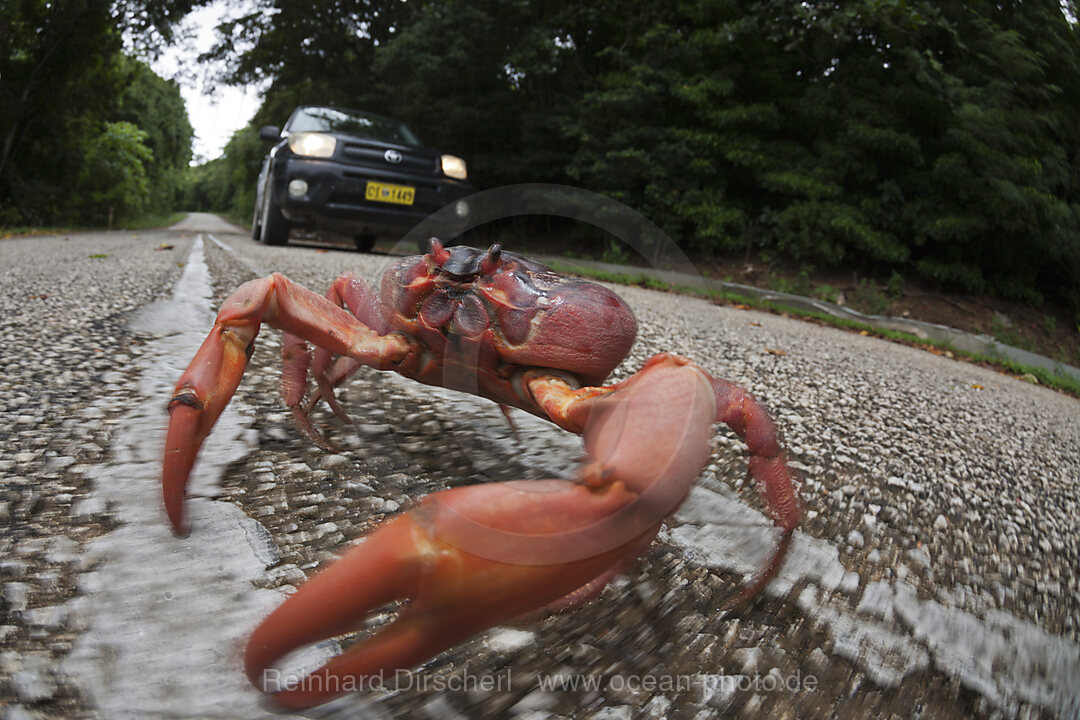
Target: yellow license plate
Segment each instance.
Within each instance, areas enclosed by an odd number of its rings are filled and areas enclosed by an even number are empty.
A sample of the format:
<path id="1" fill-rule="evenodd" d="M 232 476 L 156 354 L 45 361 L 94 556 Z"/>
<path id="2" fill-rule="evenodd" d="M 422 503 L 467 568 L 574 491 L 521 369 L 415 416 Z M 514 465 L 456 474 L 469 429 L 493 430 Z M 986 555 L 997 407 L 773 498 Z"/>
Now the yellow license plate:
<path id="1" fill-rule="evenodd" d="M 413 204 L 415 197 L 415 188 L 411 187 L 372 181 L 367 181 L 365 199 L 372 201 L 406 205 Z"/>

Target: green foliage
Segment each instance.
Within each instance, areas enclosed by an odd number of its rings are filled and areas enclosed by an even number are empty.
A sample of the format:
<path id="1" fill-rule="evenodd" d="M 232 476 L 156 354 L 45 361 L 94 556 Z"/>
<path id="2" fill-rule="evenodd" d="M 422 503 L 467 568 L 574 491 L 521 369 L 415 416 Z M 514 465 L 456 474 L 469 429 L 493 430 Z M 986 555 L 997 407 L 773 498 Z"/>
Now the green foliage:
<path id="1" fill-rule="evenodd" d="M 138 215 L 147 208 L 151 191 L 146 168 L 153 160 L 153 152 L 144 144 L 149 135 L 130 122 L 105 123 L 104 131 L 89 143 L 83 167 L 77 187 L 86 205 L 82 215 L 98 225 Z"/>
<path id="2" fill-rule="evenodd" d="M 1044 329 L 1047 334 L 1053 336 L 1057 330 L 1057 318 L 1052 315 L 1043 315 L 1043 321 Z"/>
<path id="3" fill-rule="evenodd" d="M 30 1 L 0 4 L 0 88 L 0 207 L 8 208 L 3 214 L 28 224 L 66 223 L 76 219 L 77 212 L 70 200 L 71 188 L 81 165 L 81 150 L 93 138 L 107 112 L 108 98 L 120 91 L 108 59 L 119 50 L 119 38 L 109 18 L 109 3 L 103 0 Z"/>
<path id="4" fill-rule="evenodd" d="M 622 243 L 615 240 L 610 240 L 602 254 L 600 259 L 604 262 L 616 264 L 630 264 L 630 254 Z"/>
<path id="5" fill-rule="evenodd" d="M 887 282 L 887 292 L 891 298 L 898 299 L 903 296 L 904 288 L 904 280 L 901 274 L 893 270 Z"/>
<path id="6" fill-rule="evenodd" d="M 828 284 L 822 284 L 814 288 L 813 295 L 818 298 L 835 304 L 842 294 L 840 290 Z"/>
<path id="7" fill-rule="evenodd" d="M 119 69 L 124 75 L 126 86 L 110 116 L 113 121 L 125 121 L 137 126 L 146 133 L 145 143 L 153 157 L 146 165 L 147 177 L 150 187 L 150 193 L 147 204 L 150 210 L 161 213 L 177 208 L 182 188 L 182 181 L 191 158 L 192 128 L 188 120 L 184 103 L 175 81 L 166 81 L 155 74 L 143 63 L 124 57 L 119 57 Z"/>
<path id="8" fill-rule="evenodd" d="M 872 315 L 883 315 L 887 314 L 890 306 L 890 301 L 878 286 L 863 278 L 860 282 L 857 289 L 852 298 L 853 302 L 865 309 L 865 311 Z"/>
<path id="9" fill-rule="evenodd" d="M 0 124 L 0 225 L 97 223 L 109 213 L 98 201 L 121 202 L 119 191 L 110 193 L 89 179 L 91 156 L 96 169 L 113 171 L 103 154 L 105 147 L 118 147 L 130 155 L 116 161 L 131 172 L 123 182 L 136 194 L 123 199 L 124 213 L 135 207 L 165 211 L 174 202 L 179 175 L 189 156 L 191 131 L 177 87 L 155 76 L 146 66 L 121 54 L 123 30 L 142 33 L 138 44 L 149 49 L 168 36 L 170 24 L 203 0 L 121 0 L 21 0 L 0 4 Z M 140 128 L 147 136 L 137 143 L 131 143 L 132 134 L 107 123 L 123 123 Z M 133 145 L 142 145 L 153 152 L 147 159 Z M 143 174 L 141 181 L 131 158 L 136 158 Z"/>
<path id="10" fill-rule="evenodd" d="M 790 278 L 780 275 L 775 272 L 771 272 L 769 276 L 769 288 L 777 291 L 794 295 L 809 296 L 816 294 L 810 276 L 813 271 L 813 266 L 803 266 L 800 270 L 799 274 L 794 278 Z"/>
<path id="11" fill-rule="evenodd" d="M 1002 344 L 1031 351 L 1035 350 L 1034 344 L 1012 325 L 1004 321 L 1000 317 L 995 317 L 992 322 L 991 334 Z"/>

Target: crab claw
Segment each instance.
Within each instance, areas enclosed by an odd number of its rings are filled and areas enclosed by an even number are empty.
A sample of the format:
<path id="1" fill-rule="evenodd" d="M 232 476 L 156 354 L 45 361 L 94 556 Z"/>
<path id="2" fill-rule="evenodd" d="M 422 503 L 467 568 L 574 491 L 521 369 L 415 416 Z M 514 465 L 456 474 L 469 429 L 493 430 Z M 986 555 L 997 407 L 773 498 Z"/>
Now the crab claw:
<path id="1" fill-rule="evenodd" d="M 244 654 L 247 677 L 284 707 L 304 707 L 325 702 L 342 693 L 363 689 L 387 672 L 413 667 L 483 630 L 540 609 L 569 607 L 599 592 L 605 583 L 643 552 L 655 536 L 663 520 L 680 503 L 711 453 L 711 423 L 716 411 L 713 390 L 697 370 L 669 365 L 631 380 L 590 404 L 584 430 L 588 460 L 578 482 L 559 480 L 522 481 L 455 488 L 430 495 L 415 510 L 386 522 L 337 562 L 314 576 L 255 629 Z M 370 611 L 395 600 L 408 600 L 395 621 L 304 677 L 285 677 L 273 664 L 296 648 L 353 630 Z M 661 388 L 675 395 L 676 403 L 658 392 Z"/>
<path id="2" fill-rule="evenodd" d="M 523 526 L 510 520 L 522 513 L 539 522 L 525 529 L 536 530 L 553 544 L 537 551 L 536 560 L 559 554 L 558 529 L 571 518 L 586 525 L 633 501 L 633 495 L 614 487 L 596 497 L 584 486 L 553 480 L 458 488 L 433 495 L 418 509 L 387 522 L 337 562 L 315 576 L 264 621 L 251 636 L 245 655 L 245 669 L 252 684 L 274 693 L 275 702 L 286 707 L 304 707 L 328 701 L 340 693 L 366 688 L 365 678 L 380 677 L 382 673 L 413 667 L 483 630 L 552 603 L 583 586 L 622 559 L 628 551 L 648 545 L 658 525 L 629 542 L 577 560 L 544 564 L 508 563 L 457 547 L 441 535 L 442 526 L 476 522 L 476 540 L 486 534 L 491 542 L 520 533 Z M 303 678 L 284 678 L 272 665 L 285 654 L 301 646 L 351 631 L 374 609 L 398 599 L 410 600 L 393 623 Z"/>
<path id="3" fill-rule="evenodd" d="M 200 447 L 237 388 L 259 328 L 259 318 L 254 321 L 229 327 L 217 325 L 204 342 L 191 365 L 181 378 L 168 405 L 170 417 L 163 462 L 163 493 L 165 508 L 176 535 L 186 535 L 190 526 L 184 511 L 185 488 Z"/>
<path id="4" fill-rule="evenodd" d="M 715 401 L 715 416 L 694 422 L 710 425 L 713 421 L 727 424 L 747 445 L 749 452 L 749 474 L 757 485 L 775 524 L 781 531 L 776 547 L 768 561 L 743 590 L 722 606 L 722 610 L 732 610 L 755 598 L 765 587 L 782 564 L 801 515 L 801 508 L 793 476 L 780 442 L 777 430 L 764 406 L 745 390 L 727 381 L 713 377 L 688 359 L 667 353 L 654 355 L 632 378 L 608 388 L 577 388 L 569 385 L 560 377 L 551 374 L 526 373 L 526 382 L 537 403 L 556 424 L 572 432 L 584 431 L 588 440 L 589 431 L 584 422 L 592 422 L 592 408 L 604 406 L 607 398 L 627 396 L 630 387 L 636 400 L 635 417 L 656 419 L 657 426 L 665 429 L 660 432 L 649 431 L 640 438 L 642 446 L 651 450 L 656 457 L 664 457 L 656 448 L 665 448 L 675 434 L 668 426 L 673 419 L 669 406 L 705 406 L 693 399 L 703 386 L 710 388 Z M 641 421 L 636 421 L 632 427 L 644 427 Z"/>

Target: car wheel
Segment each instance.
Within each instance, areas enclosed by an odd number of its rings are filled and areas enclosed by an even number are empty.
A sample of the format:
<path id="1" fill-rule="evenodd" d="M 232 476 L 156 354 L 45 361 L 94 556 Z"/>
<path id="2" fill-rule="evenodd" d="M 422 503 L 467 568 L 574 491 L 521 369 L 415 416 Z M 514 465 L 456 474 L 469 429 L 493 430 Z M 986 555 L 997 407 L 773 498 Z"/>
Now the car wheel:
<path id="1" fill-rule="evenodd" d="M 278 204 L 274 201 L 272 192 L 267 188 L 263 206 L 260 239 L 263 244 L 275 246 L 283 245 L 288 242 L 290 231 L 289 221 L 282 215 Z"/>
<path id="2" fill-rule="evenodd" d="M 358 251 L 367 253 L 371 251 L 375 244 L 377 238 L 373 235 L 359 235 L 354 237 L 354 241 L 355 247 Z"/>
<path id="3" fill-rule="evenodd" d="M 260 208 L 257 204 L 253 211 L 253 215 L 251 225 L 251 236 L 253 240 L 258 241 L 261 239 L 261 222 L 260 222 L 262 213 Z"/>

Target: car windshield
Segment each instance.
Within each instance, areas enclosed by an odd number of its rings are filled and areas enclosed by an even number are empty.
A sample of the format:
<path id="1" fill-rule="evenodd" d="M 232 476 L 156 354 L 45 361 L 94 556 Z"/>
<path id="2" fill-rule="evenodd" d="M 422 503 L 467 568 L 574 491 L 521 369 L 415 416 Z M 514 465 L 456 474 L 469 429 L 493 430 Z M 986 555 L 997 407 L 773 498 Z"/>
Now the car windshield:
<path id="1" fill-rule="evenodd" d="M 421 143 L 412 130 L 399 121 L 379 115 L 324 107 L 304 107 L 297 110 L 289 125 L 289 132 L 335 132 L 360 136 L 385 142 L 420 147 Z"/>

